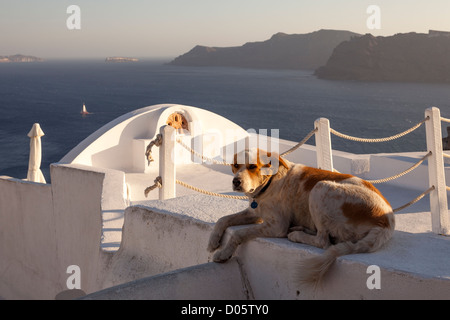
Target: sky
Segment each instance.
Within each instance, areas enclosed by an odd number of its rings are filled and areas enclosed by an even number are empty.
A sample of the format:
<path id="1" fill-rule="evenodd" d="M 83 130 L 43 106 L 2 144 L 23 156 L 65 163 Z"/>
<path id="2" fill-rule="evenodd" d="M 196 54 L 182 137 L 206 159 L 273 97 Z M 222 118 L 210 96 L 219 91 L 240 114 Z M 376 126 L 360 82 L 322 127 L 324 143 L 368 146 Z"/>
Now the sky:
<path id="1" fill-rule="evenodd" d="M 23 0 L 0 0 L 0 55 L 9 55 L 18 53 L 37 56 L 45 59 L 60 58 L 104 58 L 110 56 L 122 56 L 144 58 L 174 58 L 192 49 L 195 45 L 216 46 L 221 47 L 242 45 L 247 42 L 262 41 L 269 39 L 274 33 L 302 34 L 324 29 L 347 30 L 363 34 L 370 33 L 376 36 L 387 36 L 399 33 L 412 32 L 427 33 L 429 29 L 450 31 L 450 0 L 369 0 L 220 0 L 41 0 L 37 1 Z M 367 13 L 367 8 L 374 4 L 380 9 L 378 17 L 379 29 L 368 28 L 367 20 L 373 18 L 374 11 Z M 77 5 L 80 10 L 74 21 L 73 11 L 67 12 L 70 5 Z M 76 29 L 70 29 L 67 25 L 68 19 L 72 28 L 76 22 Z"/>

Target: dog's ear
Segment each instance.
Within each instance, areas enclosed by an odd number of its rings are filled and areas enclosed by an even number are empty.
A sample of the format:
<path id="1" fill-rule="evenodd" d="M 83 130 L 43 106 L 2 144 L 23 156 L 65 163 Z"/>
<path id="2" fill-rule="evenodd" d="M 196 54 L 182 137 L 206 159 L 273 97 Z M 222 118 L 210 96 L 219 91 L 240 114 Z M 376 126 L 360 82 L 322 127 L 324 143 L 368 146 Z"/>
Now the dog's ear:
<path id="1" fill-rule="evenodd" d="M 276 153 L 268 152 L 267 154 L 268 162 L 267 160 L 264 166 L 267 167 L 272 167 L 274 164 L 275 166 L 277 161 L 279 166 L 280 165 L 286 168 L 289 168 L 286 162 L 280 155 Z"/>
<path id="2" fill-rule="evenodd" d="M 271 170 L 264 173 L 266 175 L 270 174 L 271 175 L 275 174 L 278 170 L 280 166 L 282 166 L 286 168 L 288 168 L 287 162 L 276 153 L 268 152 L 262 156 L 261 157 L 262 167 L 266 170 Z"/>
<path id="3" fill-rule="evenodd" d="M 273 160 L 270 152 L 259 150 L 258 153 L 258 159 L 260 166 L 260 167 L 267 168 L 271 168 Z"/>

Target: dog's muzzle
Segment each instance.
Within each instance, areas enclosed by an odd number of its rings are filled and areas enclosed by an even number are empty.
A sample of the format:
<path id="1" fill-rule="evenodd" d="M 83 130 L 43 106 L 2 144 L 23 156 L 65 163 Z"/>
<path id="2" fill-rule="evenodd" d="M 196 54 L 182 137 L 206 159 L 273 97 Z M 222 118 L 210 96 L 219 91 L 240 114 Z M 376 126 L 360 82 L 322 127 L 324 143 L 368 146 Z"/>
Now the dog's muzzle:
<path id="1" fill-rule="evenodd" d="M 233 185 L 233 189 L 236 191 L 242 190 L 241 189 L 241 181 L 240 179 L 235 177 L 232 181 Z"/>

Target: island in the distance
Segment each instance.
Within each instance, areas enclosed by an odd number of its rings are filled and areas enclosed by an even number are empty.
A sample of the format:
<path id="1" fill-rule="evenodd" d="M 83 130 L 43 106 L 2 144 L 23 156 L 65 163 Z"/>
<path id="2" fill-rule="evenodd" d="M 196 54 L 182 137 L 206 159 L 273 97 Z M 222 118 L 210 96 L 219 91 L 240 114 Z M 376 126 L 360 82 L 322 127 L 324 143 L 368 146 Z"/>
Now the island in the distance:
<path id="1" fill-rule="evenodd" d="M 315 71 L 316 76 L 323 79 L 334 80 L 384 81 L 450 83 L 450 32 L 430 30 L 428 34 L 414 32 L 389 36 L 374 36 L 369 34 L 343 42 L 336 47 L 327 63 Z"/>
<path id="2" fill-rule="evenodd" d="M 105 62 L 115 62 L 113 63 L 122 62 L 136 62 L 140 61 L 136 58 L 120 57 L 107 57 L 105 60 Z"/>
<path id="3" fill-rule="evenodd" d="M 0 63 L 8 63 L 27 62 L 40 62 L 45 61 L 42 59 L 37 57 L 31 56 L 29 56 L 18 54 L 14 55 L 6 56 L 0 56 Z"/>
<path id="4" fill-rule="evenodd" d="M 266 41 L 254 42 L 249 42 L 241 46 L 235 47 L 210 47 L 198 45 L 188 52 L 176 58 L 168 64 L 171 65 L 184 66 L 213 66 L 254 68 L 271 69 L 307 69 L 314 70 L 321 66 L 325 65 L 332 53 L 334 48 L 342 42 L 362 35 L 348 31 L 323 29 L 312 33 L 302 34 L 287 34 L 279 32 Z"/>

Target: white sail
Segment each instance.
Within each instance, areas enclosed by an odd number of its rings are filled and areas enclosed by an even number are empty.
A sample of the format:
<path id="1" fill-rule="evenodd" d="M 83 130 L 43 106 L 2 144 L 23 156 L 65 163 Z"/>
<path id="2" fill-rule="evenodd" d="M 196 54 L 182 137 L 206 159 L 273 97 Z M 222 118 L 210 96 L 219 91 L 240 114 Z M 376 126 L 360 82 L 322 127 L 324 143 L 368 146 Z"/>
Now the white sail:
<path id="1" fill-rule="evenodd" d="M 89 114 L 89 113 L 86 108 L 85 104 L 83 102 L 83 106 L 82 109 L 81 114 L 86 115 L 84 114 Z"/>

